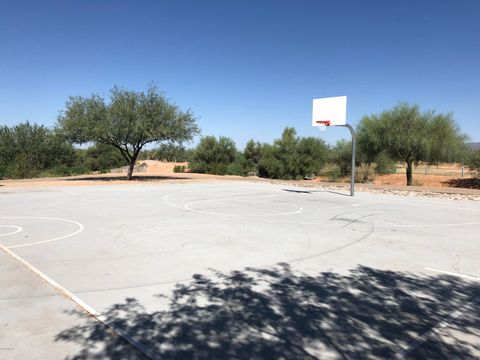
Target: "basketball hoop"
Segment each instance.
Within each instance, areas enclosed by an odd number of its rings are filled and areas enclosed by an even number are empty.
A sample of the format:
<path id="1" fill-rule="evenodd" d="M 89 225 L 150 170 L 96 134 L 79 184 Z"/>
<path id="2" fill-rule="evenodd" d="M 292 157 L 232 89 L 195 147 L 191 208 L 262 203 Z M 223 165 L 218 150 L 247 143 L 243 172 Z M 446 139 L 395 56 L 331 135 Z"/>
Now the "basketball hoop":
<path id="1" fill-rule="evenodd" d="M 336 97 L 330 97 L 313 99 L 312 108 L 312 126 L 317 127 L 322 131 L 325 131 L 327 126 L 339 126 L 348 128 L 352 137 L 352 156 L 351 179 L 350 195 L 354 197 L 355 177 L 355 133 L 353 127 L 346 123 L 347 115 L 347 96 L 338 96 Z"/>
<path id="2" fill-rule="evenodd" d="M 325 131 L 327 126 L 330 126 L 330 120 L 317 120 L 316 123 L 320 131 Z"/>

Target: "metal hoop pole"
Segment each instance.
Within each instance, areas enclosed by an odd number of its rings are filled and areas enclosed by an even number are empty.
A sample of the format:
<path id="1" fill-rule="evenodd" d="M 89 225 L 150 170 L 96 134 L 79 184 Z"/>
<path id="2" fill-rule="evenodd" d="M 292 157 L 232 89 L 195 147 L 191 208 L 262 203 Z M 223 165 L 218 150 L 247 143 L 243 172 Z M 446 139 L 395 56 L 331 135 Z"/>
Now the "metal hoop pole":
<path id="1" fill-rule="evenodd" d="M 356 139 L 355 132 L 352 126 L 348 124 L 344 124 L 346 125 L 341 125 L 339 126 L 347 127 L 350 131 L 352 139 L 352 153 L 351 174 L 351 181 L 350 194 L 353 198 L 354 194 L 355 188 L 355 163 L 356 143 Z"/>

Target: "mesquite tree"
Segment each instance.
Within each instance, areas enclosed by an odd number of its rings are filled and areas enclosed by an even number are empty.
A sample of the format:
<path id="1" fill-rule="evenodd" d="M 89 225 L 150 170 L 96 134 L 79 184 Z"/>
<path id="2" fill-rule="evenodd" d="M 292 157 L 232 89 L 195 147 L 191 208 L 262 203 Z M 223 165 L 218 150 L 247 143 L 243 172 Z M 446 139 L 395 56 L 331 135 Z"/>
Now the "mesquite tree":
<path id="1" fill-rule="evenodd" d="M 71 141 L 75 143 L 87 143 L 91 142 L 110 145 L 118 149 L 129 165 L 127 180 L 131 180 L 136 160 L 140 152 L 145 145 L 154 142 L 160 143 L 165 141 L 180 143 L 191 140 L 193 136 L 199 132 L 194 116 L 190 111 L 182 111 L 174 104 L 168 101 L 163 95 L 159 94 L 156 87 L 152 85 L 144 92 L 131 91 L 116 87 L 111 90 L 109 102 L 99 95 L 94 94 L 89 97 L 70 97 L 64 110 L 58 118 L 58 126 L 62 133 Z"/>
<path id="2" fill-rule="evenodd" d="M 433 163 L 441 161 L 454 161 L 460 158 L 465 148 L 466 136 L 462 134 L 454 119 L 452 114 L 438 114 L 433 111 L 421 112 L 418 106 L 402 103 L 384 112 L 363 117 L 357 128 L 357 140 L 360 151 L 368 159 L 372 159 L 383 152 L 396 161 L 404 161 L 406 165 L 407 186 L 413 185 L 413 165 L 421 161 Z"/>

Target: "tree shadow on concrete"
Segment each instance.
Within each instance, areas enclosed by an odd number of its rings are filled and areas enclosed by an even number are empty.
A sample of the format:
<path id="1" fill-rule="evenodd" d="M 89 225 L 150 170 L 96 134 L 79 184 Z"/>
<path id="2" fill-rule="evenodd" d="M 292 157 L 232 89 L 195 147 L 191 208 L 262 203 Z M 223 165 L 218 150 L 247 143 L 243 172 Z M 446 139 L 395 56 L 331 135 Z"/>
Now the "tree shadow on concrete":
<path id="1" fill-rule="evenodd" d="M 461 188 L 476 189 L 480 189 L 480 178 L 459 178 L 455 179 L 452 179 L 441 183 L 443 184 L 450 187 Z"/>
<path id="2" fill-rule="evenodd" d="M 93 176 L 91 177 L 88 176 L 84 177 L 67 178 L 66 180 L 71 181 L 94 181 L 105 182 L 124 181 L 128 180 L 126 176 Z M 172 180 L 187 180 L 191 178 L 179 176 L 164 176 L 142 175 L 134 175 L 131 181 L 149 181 Z"/>
<path id="3" fill-rule="evenodd" d="M 190 282 L 177 284 L 164 311 L 149 312 L 136 300 L 131 298 L 120 304 L 113 305 L 104 315 L 108 323 L 117 329 L 126 332 L 144 346 L 165 359 L 313 359 L 328 358 L 351 359 L 381 359 L 398 358 L 421 359 L 472 359 L 479 355 L 480 313 L 480 285 L 444 276 L 426 277 L 399 272 L 377 270 L 366 267 L 359 267 L 347 275 L 325 272 L 313 276 L 293 271 L 288 265 L 282 264 L 272 269 L 250 269 L 228 273 L 215 272 L 212 276 L 195 275 Z M 57 340 L 82 344 L 83 349 L 71 359 L 138 359 L 143 357 L 131 346 L 120 339 L 113 340 L 103 325 L 91 320 L 88 324 L 68 329 L 57 335 Z M 438 327 L 442 322 L 449 325 L 437 332 L 431 332 L 431 328 Z"/>

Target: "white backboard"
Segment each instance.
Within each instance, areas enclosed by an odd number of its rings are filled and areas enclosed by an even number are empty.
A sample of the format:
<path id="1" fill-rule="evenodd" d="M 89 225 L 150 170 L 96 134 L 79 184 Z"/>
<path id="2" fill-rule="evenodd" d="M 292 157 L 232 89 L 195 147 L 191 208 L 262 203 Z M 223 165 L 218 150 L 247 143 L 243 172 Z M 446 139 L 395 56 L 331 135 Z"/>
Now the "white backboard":
<path id="1" fill-rule="evenodd" d="M 333 97 L 313 99 L 312 126 L 321 126 L 317 121 L 330 121 L 329 126 L 342 125 L 346 125 L 347 96 L 339 96 L 337 97 Z"/>

